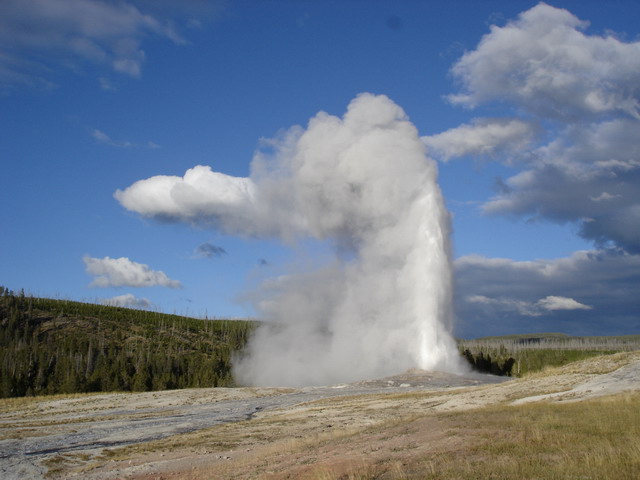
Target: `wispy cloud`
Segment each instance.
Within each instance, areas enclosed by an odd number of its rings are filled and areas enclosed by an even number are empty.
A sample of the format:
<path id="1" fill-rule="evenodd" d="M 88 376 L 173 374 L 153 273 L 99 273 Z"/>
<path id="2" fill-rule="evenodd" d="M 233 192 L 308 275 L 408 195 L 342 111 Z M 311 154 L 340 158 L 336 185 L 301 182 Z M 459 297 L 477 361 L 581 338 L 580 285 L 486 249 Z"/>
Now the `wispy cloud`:
<path id="1" fill-rule="evenodd" d="M 551 295 L 533 302 L 501 297 L 499 298 L 493 298 L 482 295 L 470 295 L 465 300 L 470 303 L 490 306 L 501 311 L 513 311 L 525 316 L 530 316 L 534 317 L 541 316 L 549 312 L 561 310 L 589 310 L 593 307 L 581 303 L 571 298 Z"/>
<path id="2" fill-rule="evenodd" d="M 101 258 L 97 258 L 86 256 L 83 259 L 87 273 L 95 277 L 90 285 L 96 287 L 120 287 L 124 286 L 135 287 L 146 287 L 159 286 L 173 288 L 181 288 L 181 283 L 168 277 L 164 272 L 151 269 L 148 265 L 135 262 L 126 257 L 114 258 L 107 257 Z"/>
<path id="3" fill-rule="evenodd" d="M 91 136 L 98 142 L 102 144 L 120 148 L 142 148 L 157 149 L 162 148 L 157 144 L 155 142 L 149 141 L 145 144 L 142 145 L 128 141 L 115 141 L 108 135 L 104 132 L 98 129 L 94 129 L 90 131 Z"/>
<path id="4" fill-rule="evenodd" d="M 100 77 L 98 80 L 100 86 L 102 90 L 109 91 L 116 91 L 117 89 L 113 81 L 108 78 L 104 77 Z"/>
<path id="5" fill-rule="evenodd" d="M 100 143 L 112 146 L 117 147 L 129 148 L 135 146 L 130 142 L 116 142 L 111 139 L 107 134 L 100 130 L 95 129 L 90 133 L 94 139 Z"/>
<path id="6" fill-rule="evenodd" d="M 151 37 L 168 39 L 177 44 L 186 43 L 172 23 L 144 13 L 130 1 L 110 2 L 98 0 L 3 0 L 0 4 L 0 46 L 6 54 L 0 58 L 0 86 L 7 88 L 26 83 L 34 84 L 46 82 L 52 71 L 64 65 L 71 65 L 76 68 L 86 65 L 94 65 L 113 72 L 136 78 L 141 76 L 145 55 L 141 44 Z M 30 58 L 31 64 L 19 60 L 24 58 Z"/>

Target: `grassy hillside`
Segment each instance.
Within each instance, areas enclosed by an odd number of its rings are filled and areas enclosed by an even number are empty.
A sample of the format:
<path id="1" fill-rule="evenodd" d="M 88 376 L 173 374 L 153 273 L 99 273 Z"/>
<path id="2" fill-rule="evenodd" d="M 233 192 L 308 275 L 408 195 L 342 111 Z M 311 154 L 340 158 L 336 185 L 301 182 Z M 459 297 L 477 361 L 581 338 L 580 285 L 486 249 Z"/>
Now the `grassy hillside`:
<path id="1" fill-rule="evenodd" d="M 614 336 L 588 336 L 576 337 L 558 333 L 509 335 L 497 337 L 487 337 L 471 340 L 458 340 L 459 351 L 476 370 L 501 375 L 522 376 L 530 372 L 538 371 L 548 367 L 557 366 L 599 355 L 640 349 L 640 335 Z"/>
<path id="2" fill-rule="evenodd" d="M 67 301 L 18 296 L 0 286 L 0 398 L 43 394 L 110 391 L 144 391 L 195 387 L 232 386 L 230 355 L 244 346 L 256 322 L 232 320 L 203 320 L 139 310 Z"/>

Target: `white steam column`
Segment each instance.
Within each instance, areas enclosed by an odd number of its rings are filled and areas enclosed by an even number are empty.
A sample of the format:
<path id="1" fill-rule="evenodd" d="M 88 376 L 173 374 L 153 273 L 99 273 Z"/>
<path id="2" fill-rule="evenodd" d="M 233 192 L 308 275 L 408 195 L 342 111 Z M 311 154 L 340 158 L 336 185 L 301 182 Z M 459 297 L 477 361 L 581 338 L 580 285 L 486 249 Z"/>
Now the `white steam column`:
<path id="1" fill-rule="evenodd" d="M 352 101 L 342 119 L 322 112 L 311 119 L 306 129 L 296 126 L 277 139 L 267 142 L 269 153 L 258 152 L 253 159 L 251 178 L 229 177 L 202 166 L 193 167 L 182 178 L 161 176 L 139 181 L 125 190 L 116 192 L 116 198 L 127 208 L 148 216 L 209 225 L 228 233 L 279 238 L 288 242 L 311 237 L 331 244 L 337 253 L 328 263 L 308 269 L 299 268 L 264 282 L 254 297 L 265 323 L 252 337 L 243 356 L 236 362 L 234 374 L 240 383 L 252 385 L 324 385 L 396 374 L 414 367 L 459 372 L 462 368 L 452 333 L 452 277 L 450 251 L 450 221 L 437 181 L 437 165 L 428 157 L 418 132 L 402 109 L 385 96 L 362 94 Z"/>

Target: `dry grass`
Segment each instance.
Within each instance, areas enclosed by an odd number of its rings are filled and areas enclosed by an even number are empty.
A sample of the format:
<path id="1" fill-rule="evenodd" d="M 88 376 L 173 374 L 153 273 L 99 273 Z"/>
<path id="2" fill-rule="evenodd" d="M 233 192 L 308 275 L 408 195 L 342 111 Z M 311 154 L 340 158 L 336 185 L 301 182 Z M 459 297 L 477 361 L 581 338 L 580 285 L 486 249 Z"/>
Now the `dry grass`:
<path id="1" fill-rule="evenodd" d="M 453 419 L 458 423 L 458 434 L 470 437 L 464 463 L 460 465 L 444 463 L 437 478 L 534 478 L 629 479 L 636 478 L 640 468 L 640 394 L 636 393 L 574 403 L 543 403 L 514 407 L 490 407 L 476 412 L 454 415 Z"/>
<path id="2" fill-rule="evenodd" d="M 42 396 L 13 397 L 9 398 L 0 398 L 0 412 L 4 414 L 10 412 L 19 411 L 35 407 L 41 404 L 53 401 L 75 399 L 80 399 L 87 398 L 102 394 L 100 393 L 77 393 L 73 394 L 58 394 Z"/>
<path id="3" fill-rule="evenodd" d="M 609 373 L 640 359 L 640 351 L 622 352 L 614 354 L 604 355 L 593 358 L 570 363 L 566 365 L 558 367 L 549 367 L 537 372 L 530 373 L 525 376 L 526 379 L 544 378 L 545 377 L 563 374 L 602 374 Z"/>
<path id="4" fill-rule="evenodd" d="M 446 435 L 458 441 L 439 443 L 429 455 L 405 458 L 403 462 L 387 465 L 368 465 L 361 470 L 351 472 L 349 477 L 339 476 L 327 476 L 326 470 L 319 470 L 319 478 L 334 480 L 341 478 L 382 479 L 436 479 L 440 480 L 467 479 L 493 479 L 497 480 L 518 479 L 575 479 L 612 480 L 637 479 L 640 471 L 640 392 L 572 403 L 541 403 L 515 407 L 493 406 L 471 411 L 439 415 L 448 427 Z"/>
<path id="5" fill-rule="evenodd" d="M 444 391 L 405 392 L 376 395 L 357 395 L 315 401 L 280 410 L 259 412 L 249 421 L 228 423 L 151 442 L 106 450 L 98 457 L 85 458 L 72 454 L 54 457 L 48 465 L 55 476 L 73 470 L 79 475 L 95 469 L 114 478 L 133 478 L 148 480 L 167 474 L 167 478 L 186 480 L 223 479 L 229 478 L 271 480 L 424 479 L 622 479 L 633 478 L 640 469 L 640 392 L 573 402 L 542 402 L 511 406 L 512 399 L 566 390 L 601 373 L 609 372 L 640 359 L 640 352 L 604 356 L 552 369 L 502 384 L 477 386 Z M 135 470 L 137 465 L 150 467 Z"/>

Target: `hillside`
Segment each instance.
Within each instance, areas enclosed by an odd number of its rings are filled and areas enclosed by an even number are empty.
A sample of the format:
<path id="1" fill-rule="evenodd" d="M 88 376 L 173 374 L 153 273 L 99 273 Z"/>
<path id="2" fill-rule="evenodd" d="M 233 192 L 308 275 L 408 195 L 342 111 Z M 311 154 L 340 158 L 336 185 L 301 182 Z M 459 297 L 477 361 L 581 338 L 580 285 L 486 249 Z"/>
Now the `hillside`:
<path id="1" fill-rule="evenodd" d="M 43 394 L 118 391 L 144 391 L 194 387 L 232 386 L 233 380 L 231 374 L 231 354 L 244 346 L 256 322 L 233 320 L 203 320 L 139 310 L 60 300 L 36 298 L 18 295 L 0 286 L 0 397 L 12 397 Z"/>

